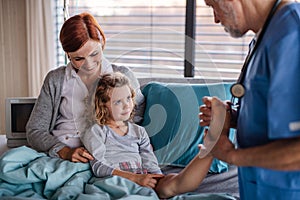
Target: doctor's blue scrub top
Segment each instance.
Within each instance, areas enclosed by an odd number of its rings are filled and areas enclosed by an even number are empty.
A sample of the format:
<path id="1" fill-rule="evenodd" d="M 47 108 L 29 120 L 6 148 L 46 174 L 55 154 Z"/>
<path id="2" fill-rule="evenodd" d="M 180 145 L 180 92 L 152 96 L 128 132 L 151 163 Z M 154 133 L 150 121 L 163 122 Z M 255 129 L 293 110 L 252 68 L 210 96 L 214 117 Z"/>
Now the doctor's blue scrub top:
<path id="1" fill-rule="evenodd" d="M 245 79 L 243 83 L 246 91 L 244 97 L 241 98 L 241 105 L 238 119 L 237 136 L 238 144 L 239 148 L 244 148 L 257 146 L 266 144 L 273 140 L 296 137 L 300 137 L 300 31 L 300 3 L 291 3 L 278 10 L 272 18 L 263 38 L 250 62 L 247 70 Z M 300 199 L 300 171 L 279 171 L 255 167 L 238 167 L 241 200 L 249 199 L 254 200 L 269 200 L 273 199 L 280 200 L 284 199 L 289 200 Z"/>

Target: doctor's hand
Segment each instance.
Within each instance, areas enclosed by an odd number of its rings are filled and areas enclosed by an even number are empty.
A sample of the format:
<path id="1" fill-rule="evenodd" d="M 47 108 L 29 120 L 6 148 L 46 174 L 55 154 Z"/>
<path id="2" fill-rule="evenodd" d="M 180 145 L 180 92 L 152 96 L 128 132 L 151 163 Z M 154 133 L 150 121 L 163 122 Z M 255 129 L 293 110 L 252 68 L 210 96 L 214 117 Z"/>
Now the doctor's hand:
<path id="1" fill-rule="evenodd" d="M 232 163 L 231 153 L 235 152 L 235 147 L 233 143 L 229 140 L 230 122 L 230 116 L 231 118 L 229 107 L 228 105 L 219 99 L 215 97 L 213 97 L 211 101 L 211 117 L 210 128 L 205 137 L 209 137 L 210 135 L 209 134 L 213 135 L 217 135 L 219 136 L 210 153 L 211 153 L 212 156 L 224 161 L 228 163 Z"/>
<path id="2" fill-rule="evenodd" d="M 212 115 L 211 108 L 211 99 L 213 98 L 206 96 L 205 95 L 202 99 L 203 103 L 204 104 L 199 107 L 200 114 L 199 112 L 200 126 L 209 126 L 211 121 L 211 113 Z"/>
<path id="3" fill-rule="evenodd" d="M 210 154 L 214 157 L 225 162 L 229 164 L 235 164 L 234 161 L 234 155 L 236 152 L 235 145 L 229 140 L 228 136 L 225 132 L 221 134 L 217 142 L 214 147 L 211 151 Z"/>
<path id="4" fill-rule="evenodd" d="M 213 97 L 204 96 L 202 99 L 203 103 L 204 104 L 199 107 L 200 114 L 198 115 L 200 122 L 199 121 L 200 126 L 210 126 L 210 125 L 212 118 L 212 99 Z M 232 128 L 236 128 L 236 120 L 237 114 L 236 110 L 231 109 L 231 102 L 227 101 L 223 101 L 219 100 L 225 107 L 227 111 L 231 111 L 228 113 L 230 114 L 230 118 L 234 120 L 230 120 L 230 127 Z"/>
<path id="5" fill-rule="evenodd" d="M 58 154 L 60 157 L 60 158 L 71 161 L 72 162 L 81 162 L 85 163 L 89 162 L 89 161 L 94 159 L 93 157 L 84 147 L 72 148 L 65 146 L 58 152 Z"/>

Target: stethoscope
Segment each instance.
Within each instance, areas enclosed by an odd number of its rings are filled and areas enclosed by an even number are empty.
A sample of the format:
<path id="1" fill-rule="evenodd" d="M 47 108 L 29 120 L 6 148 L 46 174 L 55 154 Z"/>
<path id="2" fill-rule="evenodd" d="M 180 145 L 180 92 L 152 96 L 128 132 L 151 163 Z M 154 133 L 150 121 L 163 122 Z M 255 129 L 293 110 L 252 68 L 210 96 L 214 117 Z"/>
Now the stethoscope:
<path id="1" fill-rule="evenodd" d="M 232 96 L 231 103 L 234 107 L 238 107 L 240 102 L 239 100 L 244 96 L 245 92 L 245 88 L 243 84 L 247 71 L 250 61 L 253 56 L 263 37 L 267 28 L 270 23 L 271 19 L 273 16 L 278 6 L 281 2 L 281 0 L 277 0 L 274 4 L 270 12 L 262 29 L 261 32 L 258 37 L 256 43 L 255 41 L 254 47 L 250 51 L 247 56 L 242 68 L 240 75 L 236 83 L 235 83 L 231 86 L 230 91 Z M 238 99 L 238 101 L 235 100 Z"/>

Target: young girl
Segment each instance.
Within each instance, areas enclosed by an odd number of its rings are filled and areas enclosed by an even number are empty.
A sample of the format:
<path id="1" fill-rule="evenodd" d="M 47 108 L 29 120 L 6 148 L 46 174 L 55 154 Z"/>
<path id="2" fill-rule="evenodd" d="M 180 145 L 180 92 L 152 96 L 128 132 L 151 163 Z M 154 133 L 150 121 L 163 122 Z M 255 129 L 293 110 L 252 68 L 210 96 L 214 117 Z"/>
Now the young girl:
<path id="1" fill-rule="evenodd" d="M 183 193 L 195 190 L 201 183 L 207 174 L 213 158 L 209 155 L 203 158 L 196 157 L 189 163 L 187 167 L 177 174 L 172 173 L 164 176 L 158 166 L 157 160 L 151 147 L 149 138 L 144 128 L 129 121 L 133 113 L 134 102 L 133 101 L 135 93 L 130 86 L 127 78 L 123 75 L 119 73 L 105 74 L 100 79 L 96 91 L 95 97 L 96 117 L 97 123 L 90 128 L 85 134 L 83 134 L 81 139 L 86 148 L 93 156 L 94 160 L 90 161 L 95 176 L 100 177 L 104 177 L 112 175 L 117 175 L 128 179 L 142 186 L 154 188 L 160 198 L 168 198 Z"/>
<path id="2" fill-rule="evenodd" d="M 134 90 L 130 86 L 128 78 L 120 73 L 112 73 L 101 76 L 96 89 L 95 100 L 96 124 L 91 127 L 86 133 L 81 135 L 81 140 L 87 150 L 93 155 L 94 159 L 90 163 L 94 174 L 98 177 L 104 177 L 112 175 L 120 176 L 128 179 L 142 186 L 153 188 L 156 186 L 158 179 L 163 177 L 156 158 L 151 147 L 149 138 L 144 128 L 131 122 L 133 114 L 134 103 L 133 101 L 135 94 Z"/>

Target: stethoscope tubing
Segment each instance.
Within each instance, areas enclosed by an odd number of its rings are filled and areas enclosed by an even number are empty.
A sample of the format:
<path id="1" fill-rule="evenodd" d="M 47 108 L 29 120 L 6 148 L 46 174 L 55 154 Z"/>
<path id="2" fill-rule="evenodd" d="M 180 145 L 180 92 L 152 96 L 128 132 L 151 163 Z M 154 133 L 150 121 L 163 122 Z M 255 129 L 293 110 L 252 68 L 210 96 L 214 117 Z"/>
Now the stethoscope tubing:
<path id="1" fill-rule="evenodd" d="M 245 78 L 248 68 L 250 62 L 254 54 L 262 40 L 269 25 L 272 18 L 276 11 L 278 7 L 281 2 L 281 0 L 276 0 L 271 10 L 261 31 L 261 32 L 258 37 L 256 42 L 255 43 L 253 48 L 249 53 L 244 63 L 239 77 L 236 83 L 235 83 L 231 86 L 230 90 L 232 97 L 231 101 L 233 105 L 234 103 L 235 105 L 235 98 L 237 98 L 239 99 L 243 97 L 245 93 L 245 87 L 243 86 L 243 82 Z"/>

